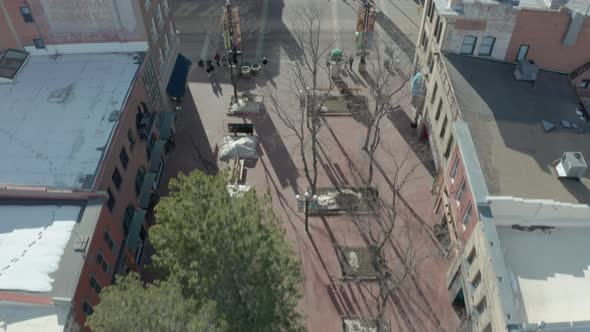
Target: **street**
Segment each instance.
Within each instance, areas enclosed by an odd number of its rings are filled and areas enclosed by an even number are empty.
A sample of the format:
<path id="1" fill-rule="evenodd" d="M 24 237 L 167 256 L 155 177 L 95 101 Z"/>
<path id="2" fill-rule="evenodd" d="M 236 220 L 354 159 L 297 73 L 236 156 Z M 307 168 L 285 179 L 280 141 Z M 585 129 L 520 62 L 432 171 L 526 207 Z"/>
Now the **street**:
<path id="1" fill-rule="evenodd" d="M 310 216 L 310 235 L 305 233 L 303 213 L 298 212 L 295 195 L 303 193 L 307 187 L 298 150 L 298 140 L 272 110 L 266 97 L 264 114 L 249 118 L 230 117 L 226 114 L 233 91 L 225 67 L 217 67 L 212 78 L 197 63 L 199 59 L 212 59 L 217 52 L 223 53 L 220 19 L 225 0 L 180 1 L 172 0 L 170 4 L 174 14 L 181 41 L 181 53 L 193 61 L 189 78 L 190 98 L 194 98 L 196 110 L 185 109 L 177 122 L 177 146 L 165 171 L 163 184 L 180 171 L 187 172 L 195 168 L 210 172 L 224 168 L 225 164 L 217 160 L 217 151 L 230 122 L 252 122 L 260 142 L 259 158 L 255 164 L 247 166 L 245 178 L 248 185 L 254 186 L 259 193 L 271 191 L 273 210 L 283 222 L 287 236 L 300 260 L 304 275 L 303 296 L 300 307 L 308 331 L 342 331 L 343 317 L 370 318 L 377 316 L 375 289 L 369 282 L 349 282 L 343 278 L 336 247 L 361 247 L 366 245 L 362 235 L 347 216 Z M 411 179 L 399 193 L 401 222 L 391 241 L 392 248 L 418 247 L 419 265 L 387 300 L 386 317 L 392 331 L 456 331 L 459 322 L 451 306 L 445 282 L 446 265 L 443 259 L 444 253 L 432 232 L 433 225 L 440 221 L 435 219 L 431 191 L 433 172 L 427 149 L 410 128 L 411 118 L 409 87 L 404 86 L 396 97 L 396 111 L 387 116 L 381 124 L 383 150 L 379 150 L 375 178 L 381 196 L 388 200 L 388 186 L 398 175 L 394 166 L 403 160 Z M 264 56 L 269 62 L 257 77 L 240 79 L 238 91 L 267 96 L 271 90 L 277 92 L 288 106 L 299 102 L 290 93 L 291 70 L 299 58 L 292 20 L 298 9 L 320 1 L 325 14 L 321 21 L 320 48 L 340 47 L 348 57 L 355 53 L 355 32 L 360 0 L 234 0 L 231 4 L 240 8 L 242 35 L 243 61 L 259 63 Z M 366 130 L 364 122 L 348 116 L 322 117 L 319 135 L 320 151 L 318 187 L 335 187 L 360 183 L 359 173 L 366 169 L 369 161 L 362 147 Z M 410 74 L 420 17 L 416 2 L 409 0 L 376 0 L 375 48 L 393 60 L 399 71 Z M 368 95 L 372 82 L 372 77 L 356 70 L 360 58 L 356 57 L 353 70 L 346 69 L 341 76 L 344 84 L 361 95 Z M 408 86 L 408 79 L 397 74 L 395 83 Z M 320 73 L 320 86 L 328 86 L 327 73 Z"/>

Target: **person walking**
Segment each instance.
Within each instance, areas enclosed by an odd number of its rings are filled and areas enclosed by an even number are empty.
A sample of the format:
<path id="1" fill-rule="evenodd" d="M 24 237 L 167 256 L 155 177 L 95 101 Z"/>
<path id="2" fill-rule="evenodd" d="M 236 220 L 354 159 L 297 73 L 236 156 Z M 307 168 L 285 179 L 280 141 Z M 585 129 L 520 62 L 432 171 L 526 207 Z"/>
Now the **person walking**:
<path id="1" fill-rule="evenodd" d="M 217 52 L 214 57 L 215 60 L 218 68 L 220 65 L 220 56 L 218 52 Z"/>
<path id="2" fill-rule="evenodd" d="M 352 71 L 353 68 L 352 68 L 354 60 L 353 56 L 350 56 L 348 61 L 350 70 Z"/>

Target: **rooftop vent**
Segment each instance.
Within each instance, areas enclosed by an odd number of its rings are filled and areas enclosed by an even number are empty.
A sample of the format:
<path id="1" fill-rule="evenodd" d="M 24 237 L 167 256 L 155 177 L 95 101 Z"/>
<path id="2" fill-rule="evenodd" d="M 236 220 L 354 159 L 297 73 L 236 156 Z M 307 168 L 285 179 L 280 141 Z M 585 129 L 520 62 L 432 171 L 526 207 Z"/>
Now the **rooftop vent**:
<path id="1" fill-rule="evenodd" d="M 536 81 L 538 72 L 538 67 L 533 60 L 525 60 L 519 62 L 516 66 L 514 73 L 516 80 L 523 81 L 532 81 L 532 82 Z"/>
<path id="2" fill-rule="evenodd" d="M 584 176 L 588 166 L 581 152 L 565 152 L 562 156 L 556 168 L 557 173 L 559 177 L 575 178 L 579 179 Z"/>

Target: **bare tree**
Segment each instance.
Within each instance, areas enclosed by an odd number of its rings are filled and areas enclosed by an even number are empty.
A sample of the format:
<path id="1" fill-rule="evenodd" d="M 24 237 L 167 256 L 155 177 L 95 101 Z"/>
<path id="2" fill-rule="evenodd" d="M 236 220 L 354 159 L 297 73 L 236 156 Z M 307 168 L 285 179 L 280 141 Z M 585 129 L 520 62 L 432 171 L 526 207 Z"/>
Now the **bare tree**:
<path id="1" fill-rule="evenodd" d="M 366 183 L 368 186 L 372 183 L 374 172 L 375 155 L 381 140 L 381 124 L 384 117 L 392 113 L 400 110 L 399 102 L 408 95 L 404 93 L 405 89 L 409 90 L 407 84 L 412 77 L 411 72 L 404 72 L 398 65 L 402 50 L 389 59 L 385 59 L 382 55 L 379 47 L 375 47 L 373 54 L 367 60 L 368 73 L 372 78 L 369 89 L 369 106 L 365 113 L 366 129 L 366 133 L 364 143 L 362 149 L 369 155 L 369 168 Z"/>
<path id="2" fill-rule="evenodd" d="M 302 160 L 304 174 L 312 193 L 316 192 L 318 173 L 318 134 L 320 127 L 320 112 L 325 96 L 334 88 L 334 81 L 330 78 L 327 88 L 319 88 L 318 75 L 323 71 L 330 77 L 327 62 L 327 53 L 337 40 L 337 37 L 327 45 L 320 44 L 320 36 L 322 28 L 322 19 L 325 13 L 325 8 L 318 2 L 313 2 L 309 5 L 301 7 L 296 10 L 290 20 L 294 28 L 293 34 L 300 52 L 300 61 L 290 67 L 291 79 L 289 85 L 290 94 L 298 99 L 298 105 L 293 108 L 285 106 L 284 100 L 280 98 L 276 89 L 269 86 L 268 92 L 273 110 L 282 122 L 297 138 L 299 142 L 299 152 Z M 310 143 L 311 162 L 308 158 L 307 146 Z"/>
<path id="3" fill-rule="evenodd" d="M 370 255 L 371 265 L 374 270 L 375 279 L 373 283 L 369 282 L 360 282 L 361 287 L 365 288 L 372 297 L 376 304 L 377 313 L 378 331 L 387 331 L 387 322 L 386 315 L 387 305 L 392 296 L 399 290 L 422 262 L 432 254 L 428 250 L 426 237 L 422 240 L 417 235 L 422 232 L 416 229 L 416 217 L 401 195 L 403 188 L 417 179 L 416 173 L 419 163 L 412 161 L 410 149 L 404 154 L 396 156 L 385 148 L 388 164 L 393 166 L 388 168 L 386 181 L 388 190 L 385 198 L 376 199 L 372 206 L 372 213 L 354 208 L 347 211 L 350 220 L 363 239 Z M 358 186 L 366 185 L 365 179 L 358 178 Z M 361 199 L 370 199 L 368 196 Z M 373 288 L 377 287 L 376 293 Z"/>

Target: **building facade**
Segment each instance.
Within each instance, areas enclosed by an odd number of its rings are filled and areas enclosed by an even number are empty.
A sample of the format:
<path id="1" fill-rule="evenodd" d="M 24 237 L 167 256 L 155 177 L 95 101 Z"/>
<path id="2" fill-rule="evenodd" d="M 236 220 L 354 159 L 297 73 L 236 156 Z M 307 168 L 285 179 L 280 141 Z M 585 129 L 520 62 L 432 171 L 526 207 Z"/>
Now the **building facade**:
<path id="1" fill-rule="evenodd" d="M 79 206 L 80 218 L 68 217 L 76 232 L 58 233 L 67 240 L 62 248 L 56 248 L 56 263 L 46 273 L 54 282 L 42 287 L 29 289 L 25 286 L 11 287 L 13 280 L 0 274 L 0 316 L 11 329 L 27 331 L 42 326 L 53 331 L 86 329 L 83 324 L 99 300 L 100 290 L 114 282 L 117 274 L 141 270 L 152 212 L 168 154 L 173 150 L 176 112 L 181 111 L 183 104 L 194 102 L 183 99 L 190 62 L 178 53 L 179 42 L 167 0 L 115 1 L 12 1 L 0 0 L 0 38 L 0 115 L 4 146 L 7 156 L 0 163 L 0 204 L 21 211 L 36 203 L 41 210 L 63 205 Z M 13 257 L 20 248 L 0 246 L 0 262 Z M 13 264 L 12 269 L 33 270 L 33 264 Z M 46 217 L 28 216 L 33 224 L 43 222 Z M 3 225 L 8 234 L 18 229 L 17 225 Z M 9 218 L 0 217 L 2 224 Z"/>

